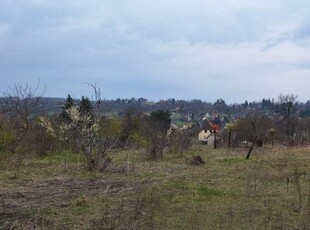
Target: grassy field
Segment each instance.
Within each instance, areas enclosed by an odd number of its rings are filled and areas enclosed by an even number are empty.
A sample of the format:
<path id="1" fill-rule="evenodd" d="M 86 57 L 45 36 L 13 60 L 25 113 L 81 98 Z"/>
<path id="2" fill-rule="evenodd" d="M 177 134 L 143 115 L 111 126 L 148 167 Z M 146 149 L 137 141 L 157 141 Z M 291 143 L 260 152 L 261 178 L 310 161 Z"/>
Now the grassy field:
<path id="1" fill-rule="evenodd" d="M 196 146 L 189 153 L 182 155 L 166 155 L 164 159 L 159 161 L 146 161 L 140 151 L 115 151 L 112 163 L 105 172 L 88 172 L 83 169 L 83 159 L 80 155 L 69 153 L 52 154 L 43 158 L 26 160 L 19 169 L 8 169 L 0 171 L 0 229 L 160 229 L 310 229 L 310 148 L 275 148 L 267 147 L 255 149 L 250 159 L 245 161 L 246 149 L 209 149 L 202 146 Z M 188 164 L 194 155 L 200 155 L 206 163 L 199 165 Z"/>

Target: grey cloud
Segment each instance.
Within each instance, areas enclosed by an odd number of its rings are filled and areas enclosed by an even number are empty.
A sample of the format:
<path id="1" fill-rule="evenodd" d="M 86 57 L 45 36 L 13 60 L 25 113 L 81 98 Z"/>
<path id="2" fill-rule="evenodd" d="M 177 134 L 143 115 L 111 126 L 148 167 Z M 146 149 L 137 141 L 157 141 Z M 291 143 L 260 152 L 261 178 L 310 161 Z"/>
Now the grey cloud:
<path id="1" fill-rule="evenodd" d="M 35 82 L 40 77 L 47 86 L 47 92 L 54 94 L 55 90 L 48 90 L 50 84 L 52 88 L 59 88 L 59 94 L 64 95 L 65 88 L 86 93 L 84 83 L 94 81 L 106 86 L 108 95 L 157 97 L 158 95 L 170 97 L 175 96 L 190 98 L 202 96 L 205 90 L 202 85 L 212 81 L 226 89 L 220 91 L 228 96 L 236 91 L 247 93 L 246 86 L 239 87 L 236 82 L 246 81 L 248 73 L 260 73 L 255 75 L 258 80 L 268 71 L 277 73 L 284 69 L 279 63 L 291 63 L 281 59 L 281 51 L 277 47 L 286 42 L 295 43 L 305 47 L 305 54 L 309 48 L 300 41 L 308 41 L 309 30 L 306 23 L 308 15 L 305 9 L 309 4 L 305 1 L 277 0 L 271 2 L 266 0 L 256 2 L 244 0 L 235 1 L 225 0 L 214 1 L 194 0 L 190 2 L 185 0 L 160 0 L 156 1 L 146 0 L 112 0 L 67 1 L 63 0 L 13 0 L 0 2 L 0 72 L 9 78 L 2 87 L 6 87 L 10 83 L 24 79 Z M 301 65 L 297 67 L 298 63 L 308 63 L 300 57 L 293 68 L 306 68 Z M 263 46 L 266 56 L 260 54 Z M 268 56 L 273 51 L 276 57 Z M 190 95 L 183 95 L 187 89 Z M 65 87 L 71 83 L 75 87 Z M 212 93 L 218 93 L 215 89 Z M 264 91 L 262 86 L 259 90 Z"/>

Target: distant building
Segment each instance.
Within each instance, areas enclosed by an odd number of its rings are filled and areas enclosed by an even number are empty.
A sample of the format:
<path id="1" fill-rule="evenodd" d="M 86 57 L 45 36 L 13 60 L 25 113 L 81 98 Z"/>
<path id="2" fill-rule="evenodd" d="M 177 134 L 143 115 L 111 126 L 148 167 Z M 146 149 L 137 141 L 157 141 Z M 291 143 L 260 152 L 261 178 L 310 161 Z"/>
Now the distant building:
<path id="1" fill-rule="evenodd" d="M 212 146 L 213 148 L 215 139 L 215 137 L 217 142 L 219 142 L 221 139 L 220 131 L 220 127 L 219 125 L 215 125 L 209 122 L 201 129 L 200 130 L 198 136 L 199 141 L 200 141 L 209 146 Z"/>

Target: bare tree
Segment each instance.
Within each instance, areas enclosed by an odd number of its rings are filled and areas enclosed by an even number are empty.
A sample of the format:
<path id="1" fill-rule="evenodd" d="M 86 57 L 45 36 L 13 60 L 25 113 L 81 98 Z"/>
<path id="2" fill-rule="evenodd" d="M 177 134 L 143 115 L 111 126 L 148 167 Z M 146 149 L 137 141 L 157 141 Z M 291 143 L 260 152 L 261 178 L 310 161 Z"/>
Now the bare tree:
<path id="1" fill-rule="evenodd" d="M 169 128 L 171 123 L 170 112 L 161 110 L 157 110 L 152 112 L 150 118 L 145 120 L 145 123 L 144 134 L 147 139 L 147 152 L 152 159 L 155 160 L 159 158 L 163 158 L 163 156 L 164 148 L 168 146 L 168 141 L 167 132 Z"/>
<path id="2" fill-rule="evenodd" d="M 297 95 L 292 94 L 288 94 L 286 95 L 280 94 L 278 98 L 278 102 L 276 106 L 276 112 L 279 116 L 279 119 L 281 127 L 283 127 L 283 130 L 286 136 L 292 140 L 295 132 L 298 121 L 298 111 L 296 99 L 297 99 Z"/>
<path id="3" fill-rule="evenodd" d="M 101 90 L 97 85 L 96 83 L 88 83 L 89 86 L 93 89 L 94 93 L 93 97 L 92 95 L 92 100 L 95 104 L 93 108 L 94 119 L 96 120 L 100 119 L 100 115 L 102 108 L 102 97 Z"/>
<path id="4" fill-rule="evenodd" d="M 38 93 L 40 85 L 39 81 L 34 89 L 29 84 L 17 83 L 12 87 L 4 93 L 4 104 L 1 105 L 2 112 L 4 113 L 7 120 L 13 133 L 14 138 L 13 139 L 10 151 L 14 153 L 18 150 L 25 152 L 27 148 L 33 144 L 35 144 L 33 136 L 30 133 L 33 123 L 34 117 L 38 114 L 40 106 L 39 103 L 44 91 L 40 94 Z"/>
<path id="5" fill-rule="evenodd" d="M 304 117 L 306 118 L 300 118 L 298 121 L 298 123 L 296 129 L 296 134 L 294 135 L 294 139 L 298 144 L 305 145 L 309 145 L 310 143 L 310 118 L 308 117 Z"/>
<path id="6" fill-rule="evenodd" d="M 168 131 L 168 143 L 169 153 L 179 153 L 183 154 L 185 152 L 191 147 L 192 143 L 191 139 L 189 136 L 189 131 L 184 129 L 176 129 L 171 127 Z"/>
<path id="7" fill-rule="evenodd" d="M 96 83 L 89 83 L 90 87 L 94 90 L 94 95 L 92 99 L 94 103 L 93 112 L 93 116 L 90 117 L 92 121 L 91 122 L 94 127 L 98 126 L 97 130 L 93 130 L 93 143 L 95 147 L 95 156 L 93 158 L 91 155 L 90 153 L 85 152 L 88 157 L 88 162 L 90 163 L 90 161 L 95 162 L 95 167 L 99 170 L 104 170 L 108 165 L 111 159 L 108 154 L 111 149 L 115 147 L 119 140 L 121 132 L 121 122 L 115 119 L 109 119 L 101 116 L 102 104 L 102 99 L 101 90 Z M 94 159 L 90 159 L 89 157 L 91 157 Z"/>
<path id="8" fill-rule="evenodd" d="M 250 141 L 251 144 L 247 154 L 246 159 L 249 159 L 254 148 L 257 144 L 259 140 L 260 143 L 264 138 L 266 138 L 268 131 L 273 125 L 273 121 L 266 115 L 262 113 L 254 112 L 249 112 L 242 118 L 235 122 L 233 126 L 233 130 L 242 130 L 240 139 L 241 138 L 245 140 Z"/>
<path id="9" fill-rule="evenodd" d="M 24 130 L 29 130 L 29 122 L 32 116 L 38 113 L 39 109 L 39 102 L 44 93 L 45 89 L 44 89 L 43 93 L 39 94 L 38 93 L 40 82 L 38 82 L 36 87 L 32 88 L 28 83 L 22 84 L 24 83 L 17 83 L 7 91 L 3 94 L 6 99 L 5 105 L 3 107 L 5 113 L 10 115 L 10 117 L 14 117 L 20 121 Z"/>

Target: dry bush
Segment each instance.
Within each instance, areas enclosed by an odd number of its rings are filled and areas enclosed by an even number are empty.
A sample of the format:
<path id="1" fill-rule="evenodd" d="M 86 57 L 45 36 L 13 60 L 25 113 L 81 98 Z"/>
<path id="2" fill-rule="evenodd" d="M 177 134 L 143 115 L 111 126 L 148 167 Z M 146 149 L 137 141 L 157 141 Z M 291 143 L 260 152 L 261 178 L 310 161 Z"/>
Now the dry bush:
<path id="1" fill-rule="evenodd" d="M 205 162 L 201 156 L 200 155 L 196 155 L 189 159 L 187 159 L 187 163 L 190 165 L 195 166 L 201 165 L 206 163 Z"/>
<path id="2" fill-rule="evenodd" d="M 172 129 L 168 136 L 168 143 L 169 153 L 178 153 L 183 154 L 183 153 L 188 151 L 192 145 L 192 141 L 188 135 L 189 134 L 185 131 L 187 130 L 178 130 Z"/>

